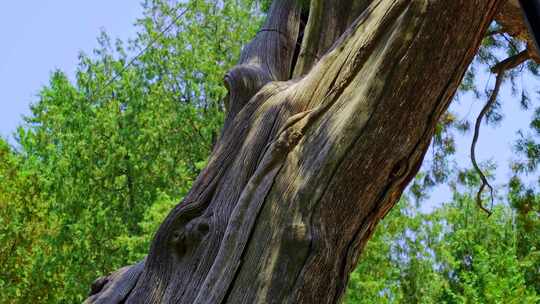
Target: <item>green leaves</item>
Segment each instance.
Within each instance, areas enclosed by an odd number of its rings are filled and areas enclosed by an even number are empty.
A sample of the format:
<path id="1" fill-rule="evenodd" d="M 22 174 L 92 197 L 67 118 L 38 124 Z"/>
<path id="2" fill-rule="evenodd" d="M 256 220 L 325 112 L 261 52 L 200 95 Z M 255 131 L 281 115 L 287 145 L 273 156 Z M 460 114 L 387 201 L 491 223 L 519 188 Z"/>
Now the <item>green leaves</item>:
<path id="1" fill-rule="evenodd" d="M 488 218 L 475 205 L 474 196 L 467 193 L 455 193 L 454 200 L 429 214 L 419 213 L 405 198 L 399 204 L 379 226 L 374 237 L 368 244 L 361 263 L 351 277 L 347 297 L 347 303 L 537 303 L 540 299 L 540 294 L 537 288 L 537 269 L 540 264 L 537 249 L 524 250 L 530 244 L 540 241 L 538 233 L 526 233 L 519 225 L 520 214 L 505 206 L 497 206 L 492 217 Z M 523 235 L 529 235 L 527 242 L 519 242 Z M 475 185 L 469 185 L 470 192 L 474 192 Z"/>
<path id="2" fill-rule="evenodd" d="M 0 302 L 76 303 L 84 300 L 93 279 L 142 258 L 148 250 L 149 241 L 163 218 L 182 198 L 205 163 L 223 120 L 222 100 L 227 92 L 222 84 L 222 77 L 238 58 L 241 46 L 253 35 L 260 21 L 251 17 L 256 9 L 250 1 L 229 1 L 219 4 L 214 1 L 195 0 L 174 4 L 168 1 L 155 0 L 144 2 L 144 15 L 136 23 L 139 29 L 136 39 L 127 43 L 118 41 L 113 43 L 105 32 L 98 39 L 99 46 L 91 56 L 82 53 L 74 84 L 62 71 L 53 71 L 48 85 L 42 89 L 25 124 L 18 129 L 18 151 L 11 149 L 4 141 L 0 141 L 0 218 L 2 249 L 0 253 L 2 276 Z M 186 9 L 186 13 L 179 19 L 176 14 Z M 135 60 L 130 54 L 140 54 Z"/>

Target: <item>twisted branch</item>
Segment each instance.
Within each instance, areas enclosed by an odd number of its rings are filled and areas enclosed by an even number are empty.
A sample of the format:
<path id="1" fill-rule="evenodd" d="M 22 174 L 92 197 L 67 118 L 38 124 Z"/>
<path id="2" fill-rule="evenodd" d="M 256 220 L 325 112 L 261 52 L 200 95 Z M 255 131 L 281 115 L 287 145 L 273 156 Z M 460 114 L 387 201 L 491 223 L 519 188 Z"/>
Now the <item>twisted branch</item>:
<path id="1" fill-rule="evenodd" d="M 523 51 L 500 62 L 491 68 L 492 73 L 497 74 L 494 88 L 489 99 L 482 109 L 476 120 L 473 139 L 471 146 L 471 160 L 475 170 L 481 178 L 482 184 L 479 189 L 476 196 L 476 202 L 479 208 L 488 214 L 488 218 L 492 213 L 492 211 L 483 206 L 481 196 L 486 186 L 490 191 L 491 203 L 493 206 L 494 197 L 493 188 L 488 181 L 485 175 L 480 168 L 477 162 L 475 152 L 480 130 L 481 123 L 483 119 L 496 100 L 504 79 L 505 72 L 518 66 L 522 63 L 531 58 L 528 49 Z"/>

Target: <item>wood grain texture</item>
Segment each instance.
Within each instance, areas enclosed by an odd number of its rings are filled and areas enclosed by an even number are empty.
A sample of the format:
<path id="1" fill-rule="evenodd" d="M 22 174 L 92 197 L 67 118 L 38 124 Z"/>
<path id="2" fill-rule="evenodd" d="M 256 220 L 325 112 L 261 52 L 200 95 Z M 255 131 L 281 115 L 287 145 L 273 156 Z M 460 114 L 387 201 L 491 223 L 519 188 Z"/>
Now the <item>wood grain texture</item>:
<path id="1" fill-rule="evenodd" d="M 111 292 L 110 283 L 89 298 L 89 303 L 338 303 L 344 293 L 348 277 L 379 220 L 391 209 L 420 166 L 438 121 L 449 105 L 501 1 L 497 0 L 420 0 L 312 1 L 307 26 L 301 28 L 302 12 L 296 0 L 275 0 L 263 29 L 244 50 L 240 63 L 227 74 L 228 112 L 223 132 L 206 167 L 184 200 L 169 215 L 157 232 L 142 272 L 128 281 L 137 283 L 120 301 L 102 299 Z M 308 58 L 307 54 L 314 52 L 318 57 Z"/>

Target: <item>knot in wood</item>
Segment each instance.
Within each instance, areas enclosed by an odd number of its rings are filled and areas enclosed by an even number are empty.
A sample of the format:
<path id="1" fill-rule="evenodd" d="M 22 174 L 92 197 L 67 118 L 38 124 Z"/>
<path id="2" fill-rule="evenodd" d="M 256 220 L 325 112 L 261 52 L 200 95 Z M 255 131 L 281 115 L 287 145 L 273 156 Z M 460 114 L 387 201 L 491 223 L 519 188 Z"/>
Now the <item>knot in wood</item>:
<path id="1" fill-rule="evenodd" d="M 95 280 L 91 285 L 91 290 L 89 296 L 91 296 L 99 293 L 103 288 L 109 281 L 108 276 L 104 276 Z"/>
<path id="2" fill-rule="evenodd" d="M 278 155 L 287 153 L 289 149 L 288 148 L 288 143 L 284 138 L 280 138 L 275 142 L 273 152 Z"/>
<path id="3" fill-rule="evenodd" d="M 284 242 L 291 248 L 300 248 L 310 243 L 311 239 L 311 235 L 309 234 L 308 227 L 303 223 L 294 223 L 285 228 L 284 235 Z"/>
<path id="4" fill-rule="evenodd" d="M 296 130 L 294 130 L 289 133 L 288 140 L 289 147 L 291 147 L 291 148 L 297 145 L 303 135 L 300 131 Z"/>
<path id="5" fill-rule="evenodd" d="M 408 169 L 408 163 L 407 159 L 402 159 L 396 163 L 392 169 L 391 175 L 393 178 L 397 178 L 401 177 L 405 175 Z"/>
<path id="6" fill-rule="evenodd" d="M 275 141 L 274 146 L 274 153 L 279 154 L 284 154 L 290 152 L 298 143 L 302 137 L 303 135 L 300 131 L 296 130 L 287 130 Z"/>
<path id="7" fill-rule="evenodd" d="M 189 250 L 197 246 L 204 238 L 209 231 L 210 230 L 210 226 L 207 218 L 195 218 L 189 222 L 184 226 L 174 230 L 172 234 L 171 242 L 177 249 L 179 254 L 182 255 L 186 253 Z"/>

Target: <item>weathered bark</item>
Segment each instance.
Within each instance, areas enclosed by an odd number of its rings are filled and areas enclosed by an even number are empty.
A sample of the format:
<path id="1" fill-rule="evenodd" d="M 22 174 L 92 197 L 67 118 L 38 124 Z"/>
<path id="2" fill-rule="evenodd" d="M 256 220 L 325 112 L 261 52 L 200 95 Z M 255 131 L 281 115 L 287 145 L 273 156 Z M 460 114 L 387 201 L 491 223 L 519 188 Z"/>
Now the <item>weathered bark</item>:
<path id="1" fill-rule="evenodd" d="M 534 41 L 534 37 L 528 29 L 527 24 L 523 17 L 523 12 L 518 0 L 508 0 L 503 3 L 497 13 L 495 19 L 501 27 L 501 31 L 526 42 L 530 54 L 533 60 L 540 64 L 540 53 Z"/>
<path id="2" fill-rule="evenodd" d="M 302 13 L 295 0 L 275 0 L 269 13 L 268 20 L 253 42 L 245 48 L 239 65 L 227 74 L 226 82 L 229 93 L 225 126 L 208 164 L 185 199 L 169 215 L 157 232 L 146 261 L 97 282 L 88 303 L 268 303 L 337 303 L 344 293 L 348 276 L 377 223 L 393 206 L 420 166 L 439 118 L 446 110 L 498 7 L 500 0 L 343 0 L 335 1 L 313 0 L 306 27 L 301 26 Z"/>

